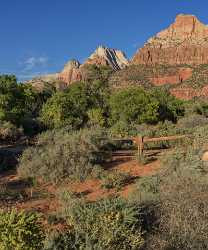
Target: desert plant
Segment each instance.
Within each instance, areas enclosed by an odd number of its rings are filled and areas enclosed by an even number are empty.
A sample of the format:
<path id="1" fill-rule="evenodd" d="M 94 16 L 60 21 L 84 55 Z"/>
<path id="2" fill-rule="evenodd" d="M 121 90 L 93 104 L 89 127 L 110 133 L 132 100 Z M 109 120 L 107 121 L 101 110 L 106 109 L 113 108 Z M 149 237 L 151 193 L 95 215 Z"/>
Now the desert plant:
<path id="1" fill-rule="evenodd" d="M 48 235 L 47 236 L 44 245 L 44 250 L 75 250 L 80 249 L 80 243 L 78 237 L 77 238 L 75 232 L 71 231 L 66 231 L 66 232 L 59 233 L 61 232 L 53 232 Z"/>
<path id="2" fill-rule="evenodd" d="M 103 130 L 92 128 L 93 129 L 88 129 L 70 133 L 71 132 L 56 131 L 49 132 L 40 136 L 38 141 L 39 141 L 37 146 L 25 150 L 20 160 L 19 169 L 20 175 L 24 177 L 32 177 L 37 178 L 41 176 L 44 181 L 51 181 L 56 183 L 66 179 L 85 180 L 91 173 L 94 166 L 99 165 L 104 162 L 106 158 L 110 157 L 110 152 L 106 146 L 108 141 L 107 135 Z"/>
<path id="3" fill-rule="evenodd" d="M 158 102 L 147 92 L 143 89 L 141 88 L 135 87 L 133 88 L 129 88 L 125 90 L 121 90 L 118 92 L 111 95 L 109 103 L 110 107 L 111 119 L 111 124 L 113 124 L 118 121 L 121 120 L 122 122 L 126 122 L 126 124 L 133 122 L 137 124 L 144 123 L 142 122 L 151 123 L 157 122 L 158 118 Z"/>
<path id="4" fill-rule="evenodd" d="M 16 155 L 13 153 L 6 150 L 1 150 L 0 155 L 0 172 L 2 172 L 13 168 L 18 164 L 18 160 Z"/>
<path id="5" fill-rule="evenodd" d="M 156 175 L 152 175 L 154 176 L 147 176 L 141 177 L 136 181 L 135 188 L 134 192 L 130 195 L 130 199 L 137 203 L 145 205 L 150 204 L 152 204 L 156 202 L 158 203 L 159 201 L 159 193 L 160 181 L 160 177 Z"/>
<path id="6" fill-rule="evenodd" d="M 3 250 L 13 249 L 18 250 L 33 250 L 38 249 L 36 250 L 42 249 L 44 237 L 42 228 L 39 221 L 39 217 L 35 214 L 28 213 L 24 212 L 18 212 L 14 210 L 8 212 L 0 211 L 0 249 Z"/>
<path id="7" fill-rule="evenodd" d="M 88 247 L 91 249 L 140 249 L 144 242 L 143 238 L 143 234 L 141 230 L 140 217 L 140 211 L 138 207 L 127 202 L 119 198 L 113 198 L 103 200 L 93 203 L 86 203 L 82 201 L 78 202 L 78 201 L 75 202 L 70 199 L 62 200 L 65 208 L 64 213 L 67 219 L 68 223 L 71 227 L 76 232 L 82 243 L 80 249 L 84 249 Z"/>
<path id="8" fill-rule="evenodd" d="M 17 128 L 16 126 L 9 122 L 6 122 L 0 121 L 0 141 L 14 142 L 15 141 L 20 138 L 23 134 L 23 129 L 21 128 Z"/>
<path id="9" fill-rule="evenodd" d="M 105 189 L 110 189 L 114 188 L 118 191 L 126 184 L 131 180 L 131 175 L 129 173 L 119 172 L 115 170 L 116 171 L 110 171 L 112 172 L 103 174 L 102 178 L 102 187 L 107 188 Z"/>
<path id="10" fill-rule="evenodd" d="M 208 215 L 207 211 L 208 205 L 207 198 L 207 183 L 203 181 L 203 176 L 202 178 L 191 175 L 184 172 L 179 176 L 169 175 L 160 187 L 160 222 L 156 241 L 159 246 L 154 246 L 158 249 L 208 249 L 207 235 L 208 229 Z M 162 244 L 165 244 L 165 248 L 158 247 Z"/>

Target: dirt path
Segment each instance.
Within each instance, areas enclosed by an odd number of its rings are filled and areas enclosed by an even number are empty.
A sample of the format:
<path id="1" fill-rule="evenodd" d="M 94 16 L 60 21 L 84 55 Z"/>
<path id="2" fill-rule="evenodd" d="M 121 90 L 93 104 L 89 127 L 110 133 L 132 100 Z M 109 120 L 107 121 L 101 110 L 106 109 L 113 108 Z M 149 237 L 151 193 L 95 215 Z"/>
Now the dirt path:
<path id="1" fill-rule="evenodd" d="M 43 185 L 36 187 L 32 188 L 29 184 L 20 179 L 15 171 L 10 171 L 0 175 L 0 185 L 6 185 L 10 191 L 14 191 L 17 193 L 22 194 L 20 193 L 26 194 L 26 198 L 15 202 L 9 205 L 13 206 L 18 209 L 34 210 L 42 213 L 47 214 L 55 212 L 59 207 L 58 201 L 56 195 L 59 187 L 51 185 Z M 133 177 L 138 178 L 141 176 L 151 175 L 155 173 L 159 170 L 160 166 L 159 160 L 155 160 L 145 165 L 138 164 L 138 162 L 133 159 L 132 151 L 119 151 L 114 154 L 111 162 L 105 165 L 105 171 L 109 171 L 114 170 L 120 172 L 125 172 L 129 173 Z M 62 186 L 62 188 L 69 191 L 81 194 L 86 200 L 93 201 L 116 194 L 120 195 L 124 197 L 128 197 L 129 193 L 134 190 L 134 183 L 129 183 L 123 187 L 119 192 L 113 189 L 106 189 L 102 187 L 102 181 L 98 179 L 90 179 L 92 180 L 87 180 L 81 183 L 72 183 Z M 153 155 L 159 154 L 154 152 L 149 152 L 150 156 Z M 1 201 L 0 204 L 1 207 Z"/>

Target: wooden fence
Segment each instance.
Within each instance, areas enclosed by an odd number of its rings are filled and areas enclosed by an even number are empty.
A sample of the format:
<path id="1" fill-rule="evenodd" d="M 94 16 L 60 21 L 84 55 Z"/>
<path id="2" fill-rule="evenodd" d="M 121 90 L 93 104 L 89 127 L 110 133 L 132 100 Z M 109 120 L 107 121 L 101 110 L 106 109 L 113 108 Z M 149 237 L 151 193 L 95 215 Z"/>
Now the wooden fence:
<path id="1" fill-rule="evenodd" d="M 144 147 L 145 144 L 148 143 L 153 142 L 168 141 L 172 141 L 186 138 L 190 136 L 191 135 L 175 135 L 173 136 L 169 136 L 161 137 L 151 138 L 140 136 L 135 137 L 131 138 L 116 139 L 114 140 L 127 141 L 131 141 L 137 145 L 138 149 L 138 155 L 141 156 L 143 155 Z"/>

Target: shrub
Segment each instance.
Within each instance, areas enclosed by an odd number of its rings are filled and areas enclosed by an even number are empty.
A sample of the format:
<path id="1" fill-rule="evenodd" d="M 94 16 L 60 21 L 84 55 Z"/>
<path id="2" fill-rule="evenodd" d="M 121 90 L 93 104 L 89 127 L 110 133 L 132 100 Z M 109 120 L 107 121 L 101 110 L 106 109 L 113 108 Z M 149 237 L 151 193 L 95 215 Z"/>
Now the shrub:
<path id="1" fill-rule="evenodd" d="M 177 130 L 179 130 L 179 129 L 185 133 L 188 133 L 195 132 L 193 131 L 199 127 L 200 127 L 208 125 L 208 118 L 204 117 L 201 115 L 196 114 L 192 114 L 190 115 L 182 118 L 178 120 L 177 126 Z"/>
<path id="2" fill-rule="evenodd" d="M 110 189 L 114 188 L 118 191 L 119 190 L 126 184 L 131 180 L 131 177 L 129 173 L 123 173 L 115 171 L 111 171 L 110 173 L 105 173 L 102 178 L 102 187 L 107 188 L 105 189 Z"/>
<path id="3" fill-rule="evenodd" d="M 72 231 L 73 232 L 68 231 L 70 232 L 61 233 L 57 232 L 53 232 L 47 236 L 44 246 L 44 250 L 75 250 L 80 249 L 80 243 L 76 237 L 75 233 Z"/>
<path id="4" fill-rule="evenodd" d="M 112 124 L 119 121 L 120 120 L 124 122 L 126 122 L 126 124 L 133 122 L 139 124 L 144 122 L 148 123 L 152 123 L 157 122 L 158 118 L 158 112 L 157 114 L 158 106 L 158 102 L 154 99 L 152 98 L 150 94 L 142 89 L 142 88 L 135 87 L 133 88 L 129 88 L 125 90 L 120 90 L 120 91 L 113 94 L 110 98 L 110 108 L 111 114 Z"/>
<path id="5" fill-rule="evenodd" d="M 185 112 L 185 109 L 184 102 L 178 99 L 172 95 L 170 93 L 166 88 L 163 87 L 159 88 L 154 88 L 151 92 L 151 93 L 154 99 L 155 98 L 159 105 L 158 106 L 158 116 L 160 121 L 163 121 L 168 120 L 173 122 L 177 122 L 179 116 L 184 116 Z"/>
<path id="6" fill-rule="evenodd" d="M 160 180 L 159 176 L 153 175 L 155 176 L 147 176 L 139 178 L 136 183 L 134 192 L 131 194 L 130 198 L 140 204 L 145 204 L 145 205 L 157 202 L 159 201 L 159 190 Z"/>
<path id="7" fill-rule="evenodd" d="M 160 203 L 159 206 L 160 213 L 159 222 L 159 227 L 156 232 L 149 241 L 151 243 L 148 249 L 208 249 L 208 244 L 207 240 L 208 236 L 208 215 L 207 210 L 208 206 L 207 191 L 208 186 L 207 177 L 207 163 L 201 160 L 201 155 L 203 151 L 203 146 L 207 144 L 207 126 L 196 130 L 194 134 L 194 138 L 190 139 L 184 147 L 177 148 L 174 152 L 170 152 L 163 160 L 163 169 L 156 189 L 160 191 L 158 197 Z"/>
<path id="8" fill-rule="evenodd" d="M 208 214 L 207 210 L 208 206 L 207 183 L 203 182 L 203 177 L 195 176 L 181 172 L 180 175 L 168 175 L 160 187 L 160 221 L 156 236 L 153 241 L 153 247 L 149 249 L 208 249 L 208 244 L 207 240 L 208 236 Z"/>
<path id="9" fill-rule="evenodd" d="M 101 66 L 93 65 L 88 64 L 90 65 L 85 65 L 83 68 L 84 73 L 84 77 L 86 81 L 91 83 L 95 81 L 98 81 L 107 82 L 110 76 L 113 72 L 112 68 L 109 66 L 105 66 L 99 65 Z"/>
<path id="10" fill-rule="evenodd" d="M 23 130 L 21 128 L 17 128 L 16 126 L 9 122 L 4 122 L 0 121 L 0 141 L 3 140 L 1 141 L 13 142 L 20 138 L 23 134 Z"/>
<path id="11" fill-rule="evenodd" d="M 9 121 L 20 126 L 22 118 L 28 116 L 37 117 L 44 101 L 44 94 L 34 92 L 33 88 L 28 84 L 21 84 L 17 83 L 17 80 L 15 76 L 3 75 L 0 78 L 0 120 L 5 121 Z"/>
<path id="12" fill-rule="evenodd" d="M 109 157 L 110 157 L 110 152 L 106 146 L 108 141 L 106 133 L 102 130 L 93 128 L 91 129 L 87 129 L 76 132 L 67 132 L 63 130 L 47 132 L 39 137 L 37 146 L 25 150 L 20 160 L 19 169 L 19 174 L 24 177 L 32 177 L 37 178 L 41 176 L 44 181 L 51 181 L 57 183 L 65 179 L 85 180 L 91 173 L 94 166 L 99 165 Z"/>
<path id="13" fill-rule="evenodd" d="M 122 199 L 116 198 L 102 200 L 94 203 L 75 202 L 70 199 L 65 199 L 64 201 L 65 213 L 68 223 L 73 229 L 82 243 L 79 249 L 84 249 L 88 246 L 90 250 L 91 249 L 140 249 L 144 243 L 143 236 L 141 229 L 140 218 L 140 211 L 137 206 L 132 205 Z"/>
<path id="14" fill-rule="evenodd" d="M 18 162 L 17 156 L 13 153 L 8 151 L 9 150 L 1 150 L 0 153 L 0 172 L 8 170 L 14 168 L 14 166 L 16 166 Z"/>
<path id="15" fill-rule="evenodd" d="M 43 242 L 44 238 L 42 229 L 40 225 L 38 216 L 35 214 L 31 214 L 23 212 L 18 212 L 13 210 L 10 212 L 6 212 L 0 211 L 0 249 L 3 250 L 13 249 L 20 250 L 36 249 L 38 250 L 43 248 Z"/>
<path id="16" fill-rule="evenodd" d="M 102 109 L 98 108 L 95 108 L 88 111 L 89 124 L 91 124 L 89 125 L 104 127 L 106 123 L 106 120 L 103 113 Z"/>

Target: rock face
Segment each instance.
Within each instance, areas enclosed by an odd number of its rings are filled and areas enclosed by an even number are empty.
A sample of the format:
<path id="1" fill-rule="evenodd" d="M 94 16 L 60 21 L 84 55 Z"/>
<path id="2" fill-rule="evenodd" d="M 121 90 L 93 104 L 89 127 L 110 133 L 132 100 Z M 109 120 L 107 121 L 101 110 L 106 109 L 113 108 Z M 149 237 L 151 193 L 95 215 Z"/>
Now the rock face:
<path id="1" fill-rule="evenodd" d="M 58 74 L 58 79 L 63 82 L 68 84 L 76 81 L 81 81 L 82 79 L 82 73 L 80 69 L 80 65 L 82 65 L 76 60 L 71 60 L 65 65 L 63 71 Z"/>
<path id="2" fill-rule="evenodd" d="M 88 58 L 84 64 L 92 64 L 108 66 L 112 67 L 115 70 L 119 70 L 125 68 L 129 63 L 125 55 L 122 51 L 108 48 L 103 46 L 99 46 L 92 55 Z"/>
<path id="3" fill-rule="evenodd" d="M 170 25 L 167 29 L 162 31 L 152 38 L 149 39 L 143 48 L 139 49 L 133 58 L 132 61 L 133 64 L 168 64 L 172 65 L 181 64 L 193 64 L 191 65 L 208 64 L 208 26 L 200 22 L 196 17 L 192 15 L 188 15 L 180 14 L 176 18 L 174 23 Z"/>
<path id="4" fill-rule="evenodd" d="M 150 79 L 151 82 L 156 86 L 161 86 L 166 84 L 170 84 L 172 85 L 180 83 L 182 83 L 188 79 L 192 76 L 192 69 L 190 68 L 181 68 L 176 74 L 172 75 L 163 76 L 159 76 L 151 78 Z"/>
<path id="5" fill-rule="evenodd" d="M 108 48 L 107 47 L 99 46 L 95 51 L 82 65 L 76 60 L 72 60 L 67 63 L 64 68 L 63 71 L 58 74 L 58 78 L 59 80 L 65 82 L 63 83 L 69 84 L 74 82 L 83 80 L 84 76 L 84 66 L 90 64 L 90 65 L 94 64 L 98 66 L 109 66 L 113 69 L 115 70 L 119 70 L 125 68 L 129 63 L 127 59 L 122 51 Z"/>
<path id="6" fill-rule="evenodd" d="M 186 100 L 190 100 L 195 97 L 207 98 L 208 96 L 208 83 L 207 85 L 200 89 L 195 89 L 191 87 L 179 88 L 181 87 L 171 89 L 170 92 L 173 95 L 177 98 L 179 99 Z"/>

